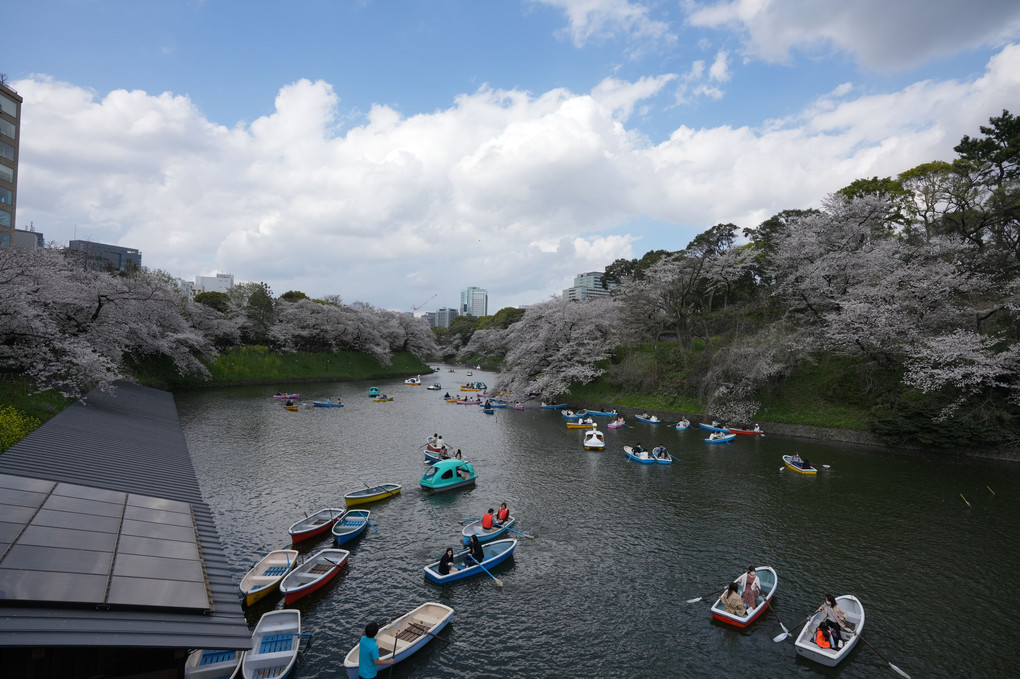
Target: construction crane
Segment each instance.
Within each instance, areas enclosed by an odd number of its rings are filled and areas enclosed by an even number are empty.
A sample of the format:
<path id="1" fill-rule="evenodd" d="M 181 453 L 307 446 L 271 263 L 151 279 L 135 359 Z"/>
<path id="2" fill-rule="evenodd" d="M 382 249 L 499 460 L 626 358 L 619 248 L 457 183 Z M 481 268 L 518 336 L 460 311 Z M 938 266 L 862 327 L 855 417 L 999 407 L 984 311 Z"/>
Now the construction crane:
<path id="1" fill-rule="evenodd" d="M 424 306 L 438 295 L 437 292 L 430 297 L 426 300 L 420 304 L 412 307 L 412 313 L 414 313 Z"/>

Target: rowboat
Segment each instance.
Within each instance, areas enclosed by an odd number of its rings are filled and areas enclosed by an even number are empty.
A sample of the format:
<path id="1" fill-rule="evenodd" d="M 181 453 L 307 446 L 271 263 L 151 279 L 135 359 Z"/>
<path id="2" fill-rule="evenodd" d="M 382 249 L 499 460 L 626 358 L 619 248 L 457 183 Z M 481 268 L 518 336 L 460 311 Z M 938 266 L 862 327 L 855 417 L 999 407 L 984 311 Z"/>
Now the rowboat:
<path id="1" fill-rule="evenodd" d="M 191 652 L 186 661 L 184 671 L 185 679 L 234 679 L 240 674 L 241 662 L 246 651 L 240 650 L 209 650 L 199 649 Z"/>
<path id="2" fill-rule="evenodd" d="M 522 411 L 524 410 L 524 406 L 522 405 L 514 405 L 509 407 L 512 409 Z"/>
<path id="3" fill-rule="evenodd" d="M 583 445 L 586 450 L 603 450 L 605 446 L 605 441 L 603 433 L 593 426 L 590 430 L 585 433 Z"/>
<path id="4" fill-rule="evenodd" d="M 736 434 L 722 434 L 720 432 L 716 432 L 708 438 L 704 439 L 707 443 L 725 443 L 730 442 L 736 438 Z M 717 434 L 721 434 L 721 435 L 716 438 L 712 438 Z"/>
<path id="5" fill-rule="evenodd" d="M 654 460 L 648 451 L 644 450 L 637 452 L 635 452 L 631 446 L 624 446 L 624 451 L 629 459 L 642 464 L 654 464 Z"/>
<path id="6" fill-rule="evenodd" d="M 738 435 L 763 436 L 764 432 L 757 430 L 748 430 L 730 427 L 729 430 L 732 433 Z"/>
<path id="7" fill-rule="evenodd" d="M 699 427 L 705 430 L 717 432 L 730 433 L 728 428 L 718 426 L 718 423 L 714 423 L 710 425 L 703 423 L 699 423 Z"/>
<path id="8" fill-rule="evenodd" d="M 295 399 L 300 397 L 299 393 L 290 394 L 286 393 L 282 394 L 277 394 L 273 395 L 273 399 Z"/>
<path id="9" fill-rule="evenodd" d="M 428 390 L 441 390 L 442 388 L 440 383 L 438 382 L 434 382 L 434 383 L 426 388 Z"/>
<path id="10" fill-rule="evenodd" d="M 493 415 L 495 410 L 491 407 L 484 407 L 483 406 L 482 411 L 484 414 Z"/>
<path id="11" fill-rule="evenodd" d="M 460 570 L 451 569 L 447 575 L 441 575 L 438 570 L 440 561 L 438 560 L 424 567 L 425 576 L 430 580 L 437 583 L 445 583 L 484 573 L 483 567 L 488 570 L 510 557 L 518 543 L 518 539 L 502 539 L 481 544 L 484 556 L 480 566 L 471 559 L 464 561 L 469 552 L 468 548 L 454 553 L 454 563 Z"/>
<path id="12" fill-rule="evenodd" d="M 491 401 L 489 407 L 496 409 L 504 409 L 508 407 L 508 404 L 504 401 Z"/>
<path id="13" fill-rule="evenodd" d="M 252 636 L 252 647 L 244 656 L 242 663 L 242 676 L 246 679 L 284 679 L 291 671 L 296 663 L 301 637 L 301 612 L 293 608 L 266 612 L 260 619 Z"/>
<path id="14" fill-rule="evenodd" d="M 368 394 L 370 397 L 374 397 L 379 395 L 380 391 L 379 387 L 374 386 L 369 388 L 369 390 Z"/>
<path id="15" fill-rule="evenodd" d="M 298 406 L 294 405 L 286 405 L 285 404 L 284 409 L 290 411 L 298 411 Z"/>
<path id="16" fill-rule="evenodd" d="M 344 407 L 344 404 L 340 402 L 332 402 L 328 400 L 324 402 L 317 401 L 313 401 L 312 404 L 315 407 L 331 408 L 335 408 Z"/>
<path id="17" fill-rule="evenodd" d="M 622 428 L 626 426 L 625 422 L 617 420 L 607 425 L 607 428 L 614 429 L 618 428 Z"/>
<path id="18" fill-rule="evenodd" d="M 854 595 L 842 595 L 836 597 L 837 604 L 846 612 L 848 625 L 852 631 L 841 630 L 841 635 L 843 642 L 842 648 L 836 649 L 826 649 L 819 646 L 815 643 L 815 633 L 818 626 L 823 621 L 824 611 L 817 611 L 803 627 L 795 642 L 795 649 L 797 654 L 815 661 L 825 666 L 833 667 L 843 660 L 857 643 L 865 623 L 865 612 L 860 601 Z"/>
<path id="19" fill-rule="evenodd" d="M 455 402 L 462 405 L 481 405 L 482 401 L 475 399 L 473 400 L 459 400 Z"/>
<path id="20" fill-rule="evenodd" d="M 373 487 L 369 487 L 349 493 L 344 496 L 345 504 L 349 507 L 360 504 L 364 504 L 382 499 L 394 497 L 401 492 L 402 486 L 394 483 L 386 483 Z"/>
<path id="21" fill-rule="evenodd" d="M 240 590 L 244 596 L 244 603 L 249 606 L 255 603 L 276 589 L 283 578 L 295 565 L 298 555 L 298 550 L 274 550 L 265 556 L 248 571 L 240 582 Z"/>
<path id="22" fill-rule="evenodd" d="M 296 544 L 330 530 L 335 523 L 343 514 L 345 510 L 337 508 L 324 508 L 292 524 L 288 530 L 291 536 L 292 544 Z"/>
<path id="23" fill-rule="evenodd" d="M 641 415 L 635 415 L 635 419 L 641 422 L 653 424 L 661 424 L 661 420 L 655 415 L 650 415 L 646 417 Z"/>
<path id="24" fill-rule="evenodd" d="M 406 379 L 404 382 L 405 385 L 411 385 L 420 386 L 421 382 L 420 375 L 415 377 Z"/>
<path id="25" fill-rule="evenodd" d="M 664 446 L 658 446 L 653 449 L 651 455 L 656 464 L 672 464 L 673 459 Z"/>
<path id="26" fill-rule="evenodd" d="M 777 575 L 770 566 L 755 567 L 755 573 L 759 583 L 760 589 L 755 606 L 748 611 L 744 616 L 728 613 L 723 605 L 721 596 L 716 600 L 711 609 L 713 617 L 721 622 L 742 628 L 746 627 L 759 617 L 764 612 L 775 593 L 778 585 Z M 741 584 L 739 591 L 742 595 L 743 588 Z"/>
<path id="27" fill-rule="evenodd" d="M 549 404 L 541 403 L 539 407 L 542 409 L 563 409 L 567 407 L 567 404 L 563 403 L 564 404 Z"/>
<path id="28" fill-rule="evenodd" d="M 785 467 L 798 473 L 806 475 L 813 475 L 817 474 L 817 469 L 808 463 L 806 465 L 802 466 L 793 461 L 791 455 L 783 455 L 782 457 Z M 802 460 L 802 465 L 805 463 Z"/>
<path id="29" fill-rule="evenodd" d="M 675 425 L 675 429 L 680 430 L 685 430 L 689 428 L 691 423 L 687 419 L 683 419 Z"/>
<path id="30" fill-rule="evenodd" d="M 561 411 L 561 417 L 568 419 L 576 419 L 582 417 L 573 411 L 568 409 Z"/>
<path id="31" fill-rule="evenodd" d="M 566 424 L 566 429 L 588 429 L 596 426 L 594 422 L 581 422 L 579 419 L 578 421 L 568 422 Z"/>
<path id="32" fill-rule="evenodd" d="M 372 402 L 385 402 L 394 401 L 393 397 L 386 396 L 383 396 L 379 397 L 375 397 Z"/>
<path id="33" fill-rule="evenodd" d="M 334 525 L 331 531 L 335 542 L 338 547 L 352 540 L 363 533 L 367 528 L 369 524 L 370 510 L 353 509 L 346 512 Z"/>
<path id="34" fill-rule="evenodd" d="M 483 543 L 491 541 L 508 532 L 508 529 L 513 527 L 517 518 L 512 516 L 501 525 L 495 525 L 490 529 L 482 528 L 483 519 L 480 518 L 465 525 L 462 531 L 462 541 L 465 546 L 469 544 L 471 535 L 476 535 L 479 541 Z"/>
<path id="35" fill-rule="evenodd" d="M 604 417 L 614 417 L 619 415 L 615 409 L 608 412 L 592 410 L 588 410 L 587 413 L 588 415 Z"/>
<path id="36" fill-rule="evenodd" d="M 379 648 L 380 660 L 393 659 L 397 664 L 422 648 L 452 620 L 455 611 L 450 607 L 439 603 L 429 602 L 394 620 L 380 628 L 375 638 Z M 345 656 L 344 665 L 349 679 L 359 679 L 360 642 Z"/>
<path id="37" fill-rule="evenodd" d="M 420 485 L 424 490 L 437 493 L 444 492 L 476 484 L 475 483 L 477 476 L 472 466 L 463 460 L 449 459 L 439 461 L 428 469 L 421 478 Z"/>
<path id="38" fill-rule="evenodd" d="M 346 550 L 336 549 L 324 549 L 311 556 L 284 578 L 280 585 L 280 591 L 284 593 L 285 599 L 285 604 L 289 606 L 299 599 L 312 593 L 334 579 L 342 566 L 347 562 L 350 552 Z"/>

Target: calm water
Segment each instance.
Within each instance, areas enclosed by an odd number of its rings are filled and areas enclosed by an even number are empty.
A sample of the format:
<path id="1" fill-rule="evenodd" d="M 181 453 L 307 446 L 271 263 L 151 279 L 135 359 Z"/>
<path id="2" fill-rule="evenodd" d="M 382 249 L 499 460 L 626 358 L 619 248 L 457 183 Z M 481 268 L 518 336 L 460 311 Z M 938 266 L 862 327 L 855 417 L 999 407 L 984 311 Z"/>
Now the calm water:
<path id="1" fill-rule="evenodd" d="M 246 387 L 177 395 L 178 409 L 203 491 L 213 510 L 237 580 L 265 552 L 288 545 L 287 526 L 317 508 L 342 505 L 344 493 L 388 481 L 403 484 L 402 495 L 368 506 L 379 533 L 370 531 L 352 544 L 348 570 L 324 591 L 298 602 L 305 630 L 315 635 L 296 672 L 300 678 L 341 676 L 343 656 L 357 642 L 367 621 L 390 619 L 428 600 L 446 603 L 457 611 L 444 637 L 392 670 L 392 677 L 786 677 L 790 676 L 897 677 L 875 650 L 861 643 L 838 668 L 825 668 L 796 656 L 791 640 L 773 643 L 781 628 L 771 614 L 742 631 L 711 621 L 710 598 L 692 605 L 685 600 L 718 590 L 750 564 L 773 566 L 780 577 L 774 612 L 790 629 L 816 608 L 825 593 L 857 595 L 867 610 L 864 638 L 888 660 L 914 677 L 1015 676 L 1017 659 L 1000 644 L 1016 634 L 991 629 L 1014 592 L 1012 577 L 1020 558 L 1020 466 L 979 461 L 941 461 L 870 449 L 775 437 L 744 437 L 725 445 L 705 444 L 703 432 L 636 423 L 627 429 L 607 430 L 605 452 L 583 451 L 581 430 L 567 430 L 560 413 L 536 408 L 485 415 L 478 407 L 446 404 L 439 393 L 396 381 L 378 383 L 395 401 L 375 404 L 367 397 L 369 382 L 283 386 L 306 397 L 299 412 L 287 412 L 270 396 L 278 387 Z M 505 584 L 501 591 L 484 575 L 440 587 L 424 579 L 422 567 L 460 539 L 460 518 L 476 517 L 503 500 L 518 518 L 517 529 L 536 537 L 521 540 L 513 558 L 493 571 Z M 425 466 L 419 448 L 436 431 L 461 450 L 480 476 L 475 488 L 429 497 L 417 487 Z M 639 442 L 647 448 L 662 441 L 677 458 L 672 467 L 628 462 L 621 447 Z M 795 451 L 826 468 L 813 478 L 782 471 L 781 454 Z M 444 371 L 434 376 L 452 393 L 468 377 Z M 249 625 L 283 601 L 274 596 L 248 612 Z M 343 409 L 312 408 L 310 400 L 342 396 Z M 330 545 L 325 540 L 300 547 L 304 554 Z M 493 382 L 495 377 L 476 370 L 473 378 Z"/>

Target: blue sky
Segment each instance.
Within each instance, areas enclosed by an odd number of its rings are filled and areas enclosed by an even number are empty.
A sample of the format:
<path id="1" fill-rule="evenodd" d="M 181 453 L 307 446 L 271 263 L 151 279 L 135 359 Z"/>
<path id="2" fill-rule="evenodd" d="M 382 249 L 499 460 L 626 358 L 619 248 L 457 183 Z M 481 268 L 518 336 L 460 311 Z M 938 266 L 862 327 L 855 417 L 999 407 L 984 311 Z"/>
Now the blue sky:
<path id="1" fill-rule="evenodd" d="M 695 235 L 721 221 L 751 228 L 782 209 L 809 207 L 859 177 L 895 175 L 920 163 L 953 157 L 952 146 L 1004 109 L 1020 109 L 1020 2 L 766 0 L 641 2 L 626 0 L 468 0 L 339 2 L 16 0 L 5 8 L 5 21 L 13 30 L 5 40 L 0 69 L 24 98 L 17 227 L 33 226 L 57 243 L 76 237 L 140 248 L 145 264 L 187 279 L 219 271 L 270 284 L 276 295 L 292 289 L 406 311 L 436 293 L 424 310 L 457 305 L 459 290 L 473 284 L 490 290 L 490 309 L 542 301 L 571 284 L 574 275 L 655 249 L 681 249 Z"/>

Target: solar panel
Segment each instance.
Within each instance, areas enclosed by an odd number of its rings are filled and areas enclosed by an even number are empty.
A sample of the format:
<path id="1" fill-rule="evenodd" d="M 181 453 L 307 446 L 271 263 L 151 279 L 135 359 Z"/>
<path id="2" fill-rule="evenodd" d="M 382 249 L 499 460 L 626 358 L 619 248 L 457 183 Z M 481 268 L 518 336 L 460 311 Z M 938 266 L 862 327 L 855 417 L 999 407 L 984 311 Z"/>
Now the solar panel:
<path id="1" fill-rule="evenodd" d="M 191 507 L 189 503 L 78 485 L 0 475 L 0 600 L 11 602 L 44 602 L 52 604 L 207 611 L 213 608 Z"/>

